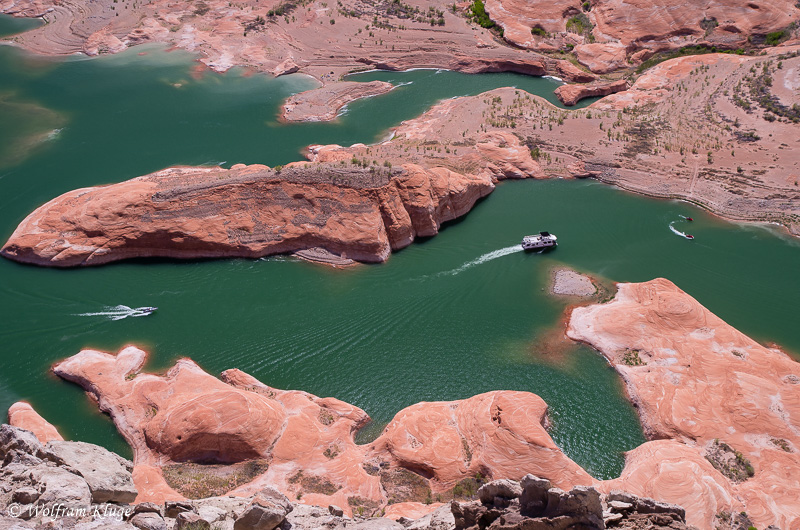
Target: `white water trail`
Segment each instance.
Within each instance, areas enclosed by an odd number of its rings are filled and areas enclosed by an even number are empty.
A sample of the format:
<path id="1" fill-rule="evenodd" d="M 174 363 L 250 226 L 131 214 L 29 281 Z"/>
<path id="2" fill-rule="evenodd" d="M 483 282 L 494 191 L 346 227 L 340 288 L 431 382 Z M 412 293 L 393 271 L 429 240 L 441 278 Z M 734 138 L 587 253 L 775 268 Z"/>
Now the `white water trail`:
<path id="1" fill-rule="evenodd" d="M 515 245 L 492 251 L 464 264 L 457 268 L 452 270 L 440 273 L 440 275 L 456 275 L 470 268 L 507 255 L 517 252 L 522 252 L 523 250 L 520 244 Z"/>
<path id="2" fill-rule="evenodd" d="M 688 239 L 687 234 L 677 229 L 673 226 L 676 221 L 672 221 L 669 225 L 669 229 L 675 234 Z"/>
<path id="3" fill-rule="evenodd" d="M 130 317 L 138 317 L 150 315 L 152 311 L 147 311 L 143 308 L 134 308 L 124 305 L 119 305 L 115 306 L 105 306 L 106 311 L 98 312 L 79 313 L 78 316 L 103 316 L 114 321 Z"/>

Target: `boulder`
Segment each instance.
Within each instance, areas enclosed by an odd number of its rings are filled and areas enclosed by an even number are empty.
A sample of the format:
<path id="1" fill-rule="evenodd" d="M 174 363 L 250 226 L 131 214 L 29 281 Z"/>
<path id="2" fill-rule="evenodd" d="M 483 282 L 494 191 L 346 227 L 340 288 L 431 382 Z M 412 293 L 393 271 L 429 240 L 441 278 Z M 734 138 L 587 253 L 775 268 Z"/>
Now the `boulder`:
<path id="1" fill-rule="evenodd" d="M 131 477 L 132 464 L 128 461 L 102 447 L 82 442 L 51 441 L 44 447 L 44 457 L 62 466 L 66 466 L 84 478 L 92 493 L 92 501 L 96 503 L 114 502 L 119 503 L 132 503 L 138 494 Z"/>
<path id="2" fill-rule="evenodd" d="M 44 506 L 56 504 L 64 504 L 65 506 L 86 507 L 91 504 L 92 497 L 89 487 L 83 478 L 60 467 L 39 465 L 30 470 L 29 475 L 34 487 L 41 492 L 38 503 Z"/>
<path id="3" fill-rule="evenodd" d="M 186 511 L 188 512 L 181 512 L 176 518 L 176 528 L 179 530 L 183 529 L 192 530 L 210 530 L 211 524 L 196 513 Z"/>
<path id="4" fill-rule="evenodd" d="M 40 456 L 42 449 L 42 445 L 33 433 L 30 431 L 4 424 L 0 428 L 0 459 L 7 462 L 12 458 L 14 453 L 18 453 L 36 456 Z"/>
<path id="5" fill-rule="evenodd" d="M 164 506 L 165 512 L 166 517 L 172 518 L 176 518 L 181 513 L 186 512 L 193 511 L 193 507 L 190 503 L 182 501 L 167 501 Z"/>
<path id="6" fill-rule="evenodd" d="M 554 487 L 547 491 L 547 507 L 544 514 L 547 517 L 569 516 L 581 524 L 589 526 L 602 527 L 603 523 L 603 512 L 600 494 L 594 487 L 578 486 L 567 492 Z"/>
<path id="7" fill-rule="evenodd" d="M 552 487 L 549 480 L 539 478 L 532 474 L 528 474 L 521 479 L 522 493 L 520 497 L 520 510 L 522 514 L 532 517 L 541 515 L 547 507 L 547 493 Z"/>
<path id="8" fill-rule="evenodd" d="M 35 502 L 40 496 L 40 492 L 34 488 L 27 486 L 18 489 L 13 493 L 12 497 L 12 501 L 16 503 L 23 504 L 31 504 Z"/>
<path id="9" fill-rule="evenodd" d="M 480 501 L 485 504 L 499 506 L 507 506 L 511 500 L 519 497 L 522 493 L 522 488 L 518 482 L 505 479 L 495 480 L 484 485 L 479 488 L 477 493 Z"/>
<path id="10" fill-rule="evenodd" d="M 343 509 L 335 505 L 329 505 L 328 508 L 330 514 L 334 516 L 341 517 L 344 515 Z"/>
<path id="11" fill-rule="evenodd" d="M 287 514 L 292 511 L 293 507 L 286 497 L 273 488 L 265 488 L 259 492 L 236 520 L 234 524 L 234 530 L 272 530 L 283 523 Z"/>
<path id="12" fill-rule="evenodd" d="M 129 521 L 133 526 L 142 530 L 167 530 L 167 524 L 160 514 L 153 512 L 141 512 L 135 514 Z"/>

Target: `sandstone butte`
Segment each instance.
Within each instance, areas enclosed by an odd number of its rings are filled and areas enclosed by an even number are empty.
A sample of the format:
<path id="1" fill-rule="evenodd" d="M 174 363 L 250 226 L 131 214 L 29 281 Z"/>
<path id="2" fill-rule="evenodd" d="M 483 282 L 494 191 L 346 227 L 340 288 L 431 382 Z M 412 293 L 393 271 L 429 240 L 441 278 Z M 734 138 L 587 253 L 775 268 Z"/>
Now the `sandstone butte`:
<path id="1" fill-rule="evenodd" d="M 19 226 L 2 250 L 4 256 L 23 262 L 57 266 L 93 265 L 132 257 L 153 256 L 184 258 L 245 256 L 256 257 L 318 247 L 340 256 L 364 262 L 386 261 L 391 251 L 408 246 L 416 236 L 434 236 L 442 223 L 467 213 L 478 199 L 493 191 L 497 178 L 542 176 L 538 163 L 532 160 L 528 149 L 512 133 L 486 133 L 472 150 L 474 173 L 458 173 L 443 166 L 425 168 L 418 165 L 353 167 L 349 153 L 339 162 L 342 153 L 330 148 L 318 150 L 318 162 L 293 164 L 278 172 L 262 165 L 236 166 L 229 170 L 217 168 L 172 168 L 114 185 L 81 189 L 64 194 L 36 210 Z"/>
<path id="2" fill-rule="evenodd" d="M 759 106 L 761 98 L 747 91 L 748 82 L 770 76 L 770 100 L 787 110 L 800 102 L 800 46 L 786 46 L 757 57 L 716 54 L 678 58 L 661 63 L 639 78 L 630 89 L 607 96 L 586 109 L 565 111 L 523 91 L 507 88 L 441 102 L 419 117 L 399 125 L 392 140 L 369 146 L 310 146 L 307 161 L 289 164 L 279 172 L 260 165 L 219 168 L 173 168 L 120 183 L 71 191 L 36 209 L 21 223 L 1 250 L 4 257 L 39 265 L 64 266 L 98 264 L 131 257 L 160 256 L 178 258 L 239 256 L 254 257 L 320 247 L 337 255 L 368 262 L 384 261 L 392 250 L 406 247 L 415 237 L 436 235 L 441 223 L 464 214 L 502 178 L 591 177 L 648 196 L 685 199 L 730 219 L 778 223 L 800 236 L 800 157 L 798 125 L 787 118 L 768 121 L 771 112 Z M 530 148 L 538 148 L 539 159 L 532 160 Z"/>
<path id="3" fill-rule="evenodd" d="M 53 367 L 58 376 L 81 385 L 111 418 L 134 451 L 134 481 L 139 493 L 136 502 L 184 498 L 164 481 L 162 467 L 175 462 L 232 463 L 250 459 L 265 459 L 270 463 L 267 471 L 230 494 L 247 496 L 270 484 L 291 498 L 309 504 L 342 506 L 348 513 L 356 506 L 368 506 L 374 512 L 391 501 L 396 516 L 424 512 L 425 490 L 452 499 L 452 489 L 458 482 L 480 473 L 486 476 L 519 478 L 532 471 L 563 488 L 593 482 L 590 476 L 561 452 L 544 429 L 547 406 L 540 397 L 526 392 L 496 391 L 453 402 L 418 403 L 399 412 L 375 441 L 367 445 L 355 445 L 354 433 L 370 420 L 363 410 L 333 398 L 320 398 L 301 391 L 285 391 L 270 387 L 238 370 L 226 370 L 217 380 L 189 359 L 181 359 L 163 376 L 139 372 L 147 358 L 145 352 L 130 345 L 115 355 L 86 349 Z"/>
<path id="4" fill-rule="evenodd" d="M 54 366 L 56 375 L 80 385 L 112 420 L 133 449 L 138 502 L 183 498 L 163 478 L 162 467 L 176 463 L 194 462 L 230 464 L 250 459 L 268 460 L 269 468 L 250 482 L 229 493 L 246 496 L 268 484 L 307 504 L 384 508 L 394 517 L 417 516 L 439 504 L 421 505 L 422 497 L 452 499 L 454 486 L 478 473 L 494 478 L 517 478 L 529 472 L 545 477 L 562 489 L 591 483 L 605 492 L 617 489 L 686 507 L 687 523 L 706 529 L 722 524 L 717 514 L 745 512 L 757 527 L 797 528 L 800 523 L 800 502 L 796 494 L 800 479 L 800 438 L 796 419 L 800 413 L 800 365 L 781 351 L 762 346 L 724 322 L 665 278 L 639 284 L 620 284 L 616 297 L 609 303 L 572 309 L 566 335 L 597 348 L 620 374 L 650 440 L 628 453 L 620 478 L 597 482 L 559 450 L 544 428 L 547 406 L 538 396 L 524 392 L 496 391 L 453 402 L 419 403 L 400 411 L 373 443 L 356 446 L 353 434 L 370 420 L 363 410 L 333 398 L 319 398 L 308 393 L 275 389 L 238 370 L 226 370 L 217 380 L 189 359 L 181 359 L 163 376 L 141 373 L 147 353 L 130 345 L 115 355 L 86 349 Z"/>
<path id="5" fill-rule="evenodd" d="M 731 327 L 669 281 L 660 279 L 638 284 L 621 284 L 613 302 L 573 309 L 566 334 L 599 350 L 620 375 L 640 416 L 645 432 L 651 440 L 628 454 L 622 477 L 599 484 L 603 492 L 616 488 L 685 506 L 689 523 L 708 528 L 714 527 L 714 515 L 724 510 L 735 513 L 744 510 L 760 529 L 772 524 L 782 528 L 797 528 L 800 524 L 800 406 L 800 364 L 781 351 L 765 347 Z M 754 474 L 731 480 L 713 467 L 705 455 L 713 454 L 720 441 L 751 463 Z M 727 463 L 736 468 L 734 452 Z"/>

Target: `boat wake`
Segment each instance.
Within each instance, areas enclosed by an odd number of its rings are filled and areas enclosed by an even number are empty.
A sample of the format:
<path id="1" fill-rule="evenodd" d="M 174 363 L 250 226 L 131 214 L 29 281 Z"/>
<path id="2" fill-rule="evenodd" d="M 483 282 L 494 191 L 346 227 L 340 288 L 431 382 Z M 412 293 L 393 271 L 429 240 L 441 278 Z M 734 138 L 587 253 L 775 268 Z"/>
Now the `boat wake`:
<path id="1" fill-rule="evenodd" d="M 130 317 L 140 317 L 149 315 L 154 311 L 147 307 L 134 308 L 124 305 L 119 305 L 115 306 L 106 306 L 106 311 L 81 313 L 76 316 L 102 316 L 115 321 Z"/>
<path id="2" fill-rule="evenodd" d="M 501 257 L 517 252 L 522 252 L 523 250 L 520 244 L 514 245 L 487 253 L 452 270 L 440 273 L 440 275 L 456 275 L 466 270 L 476 266 Z"/>
<path id="3" fill-rule="evenodd" d="M 678 235 L 687 239 L 693 239 L 693 237 L 681 231 L 674 227 L 674 223 L 678 221 L 673 221 L 669 223 L 669 228 L 674 234 Z"/>

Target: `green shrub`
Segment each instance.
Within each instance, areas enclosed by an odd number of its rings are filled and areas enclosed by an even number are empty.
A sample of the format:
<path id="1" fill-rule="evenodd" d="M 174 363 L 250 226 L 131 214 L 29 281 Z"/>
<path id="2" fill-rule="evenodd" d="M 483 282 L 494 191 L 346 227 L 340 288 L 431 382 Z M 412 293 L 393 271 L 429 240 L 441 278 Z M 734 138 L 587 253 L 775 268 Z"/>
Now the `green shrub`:
<path id="1" fill-rule="evenodd" d="M 470 8 L 470 18 L 483 28 L 491 28 L 495 27 L 495 23 L 491 19 L 486 11 L 482 0 L 474 0 L 472 5 Z"/>
<path id="2" fill-rule="evenodd" d="M 788 37 L 787 30 L 782 30 L 780 31 L 772 32 L 767 34 L 765 43 L 769 46 L 774 46 L 778 44 L 783 40 Z"/>
<path id="3" fill-rule="evenodd" d="M 540 27 L 532 27 L 530 32 L 534 35 L 543 37 L 547 37 L 548 35 L 547 31 Z"/>
<path id="4" fill-rule="evenodd" d="M 593 26 L 587 15 L 583 13 L 580 13 L 569 18 L 566 25 L 566 29 L 567 31 L 582 35 L 591 32 L 593 28 Z"/>

